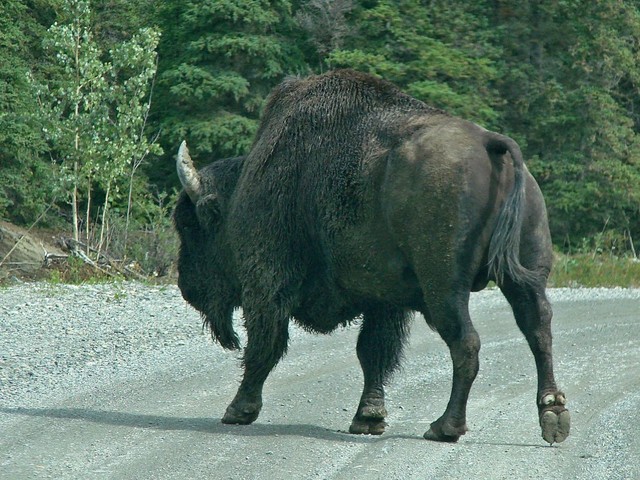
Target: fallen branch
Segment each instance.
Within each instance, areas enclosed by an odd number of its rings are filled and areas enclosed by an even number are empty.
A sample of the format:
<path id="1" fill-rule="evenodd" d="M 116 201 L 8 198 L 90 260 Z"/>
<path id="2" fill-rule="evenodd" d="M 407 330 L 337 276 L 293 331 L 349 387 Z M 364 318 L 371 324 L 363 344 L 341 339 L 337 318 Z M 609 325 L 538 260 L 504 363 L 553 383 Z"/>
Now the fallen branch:
<path id="1" fill-rule="evenodd" d="M 95 262 L 90 258 L 80 249 L 76 249 L 75 251 L 72 251 L 73 255 L 79 258 L 89 265 L 95 269 L 108 276 L 112 277 L 116 277 L 116 275 L 102 268 Z"/>
<path id="2" fill-rule="evenodd" d="M 128 279 L 135 278 L 139 280 L 147 280 L 146 276 L 139 273 L 126 266 L 122 265 L 123 261 L 114 258 L 103 251 L 100 251 L 82 242 L 69 238 L 62 238 L 61 242 L 66 249 L 73 255 L 79 258 L 89 265 L 111 277 L 116 277 L 117 275 L 101 267 L 100 265 L 105 265 L 119 274 Z M 84 252 L 87 251 L 97 254 L 97 261 L 93 260 Z"/>

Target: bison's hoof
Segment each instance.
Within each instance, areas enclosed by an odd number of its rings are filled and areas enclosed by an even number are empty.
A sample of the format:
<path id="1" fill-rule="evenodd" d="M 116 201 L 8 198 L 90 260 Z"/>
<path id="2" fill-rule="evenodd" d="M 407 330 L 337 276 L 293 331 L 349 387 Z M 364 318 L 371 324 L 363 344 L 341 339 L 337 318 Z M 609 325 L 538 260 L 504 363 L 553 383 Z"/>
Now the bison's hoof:
<path id="1" fill-rule="evenodd" d="M 239 409 L 231 405 L 229 405 L 226 410 L 225 414 L 222 419 L 222 423 L 227 424 L 247 425 L 253 423 L 259 415 L 261 409 L 253 406 L 246 405 Z"/>
<path id="2" fill-rule="evenodd" d="M 570 412 L 565 408 L 566 402 L 566 398 L 562 392 L 544 395 L 540 403 L 540 423 L 542 431 L 542 436 L 545 441 L 550 444 L 563 442 L 569 436 L 570 430 Z"/>
<path id="3" fill-rule="evenodd" d="M 423 436 L 425 439 L 433 441 L 445 442 L 456 443 L 461 436 L 455 436 L 447 435 L 440 433 L 436 433 L 431 427 Z"/>
<path id="4" fill-rule="evenodd" d="M 360 434 L 381 435 L 385 430 L 387 424 L 384 420 L 376 419 L 362 419 L 354 418 L 351 424 L 349 429 L 349 433 L 354 434 Z"/>
<path id="5" fill-rule="evenodd" d="M 563 442 L 568 437 L 570 430 L 570 412 L 566 409 L 557 413 L 555 411 L 549 410 L 545 411 L 542 416 L 540 422 L 542 430 L 542 436 L 544 440 L 550 444 Z"/>
<path id="6" fill-rule="evenodd" d="M 461 436 L 465 434 L 467 430 L 466 425 L 462 425 L 461 427 L 454 427 L 446 425 L 447 424 L 439 419 L 431 424 L 430 429 L 422 436 L 427 440 L 453 443 L 458 441 Z"/>
<path id="7" fill-rule="evenodd" d="M 365 405 L 361 405 L 350 426 L 349 432 L 353 434 L 362 434 L 381 435 L 385 430 L 387 424 L 384 420 L 387 415 L 387 412 L 382 402 L 375 402 L 375 404 Z"/>

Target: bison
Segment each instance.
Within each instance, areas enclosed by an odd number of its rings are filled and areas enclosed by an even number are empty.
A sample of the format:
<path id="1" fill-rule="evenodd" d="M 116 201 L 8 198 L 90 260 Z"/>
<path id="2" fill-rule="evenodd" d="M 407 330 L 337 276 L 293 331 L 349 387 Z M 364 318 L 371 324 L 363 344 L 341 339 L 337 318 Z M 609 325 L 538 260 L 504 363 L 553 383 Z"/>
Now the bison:
<path id="1" fill-rule="evenodd" d="M 244 375 L 236 395 L 221 420 L 227 424 L 251 424 L 261 412 L 263 383 L 287 350 L 289 321 L 294 321 L 311 332 L 327 333 L 360 317 L 361 326 L 356 348 L 364 377 L 364 389 L 349 431 L 356 434 L 381 434 L 386 430 L 384 388 L 401 359 L 412 311 L 420 312 L 448 345 L 454 367 L 451 396 L 443 415 L 432 423 L 424 438 L 455 443 L 466 431 L 466 405 L 478 368 L 479 337 L 467 311 L 470 294 L 494 281 L 510 303 L 517 323 L 533 352 L 538 375 L 537 404 L 542 436 L 547 443 L 562 442 L 569 434 L 570 418 L 564 394 L 558 389 L 553 373 L 551 324 L 552 310 L 544 292 L 553 257 L 545 205 L 538 185 L 525 166 L 520 149 L 514 140 L 433 108 L 405 94 L 386 81 L 352 70 L 339 70 L 316 76 L 287 78 L 270 95 L 248 156 L 218 161 L 197 172 L 183 143 L 178 151 L 177 167 L 184 189 L 173 216 L 181 243 L 178 263 L 179 287 L 185 299 L 201 313 L 213 336 L 225 349 L 240 349 L 240 342 L 232 324 L 232 310 L 242 307 L 247 336 L 243 359 Z"/>

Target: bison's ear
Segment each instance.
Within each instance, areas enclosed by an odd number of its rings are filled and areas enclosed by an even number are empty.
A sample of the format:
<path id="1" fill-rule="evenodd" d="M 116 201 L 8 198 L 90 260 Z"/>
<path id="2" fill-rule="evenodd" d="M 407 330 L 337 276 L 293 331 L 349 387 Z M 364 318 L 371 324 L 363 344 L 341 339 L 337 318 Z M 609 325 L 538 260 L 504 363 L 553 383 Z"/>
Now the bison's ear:
<path id="1" fill-rule="evenodd" d="M 203 227 L 213 227 L 217 225 L 221 218 L 220 206 L 217 194 L 209 194 L 202 197 L 196 204 L 196 213 L 200 222 Z"/>

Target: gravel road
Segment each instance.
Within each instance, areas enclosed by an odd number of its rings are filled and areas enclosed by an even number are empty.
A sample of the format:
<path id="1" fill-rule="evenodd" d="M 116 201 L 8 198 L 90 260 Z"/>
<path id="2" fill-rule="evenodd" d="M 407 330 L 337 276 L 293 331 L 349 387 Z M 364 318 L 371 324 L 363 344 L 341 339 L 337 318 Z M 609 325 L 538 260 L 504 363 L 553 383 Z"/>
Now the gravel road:
<path id="1" fill-rule="evenodd" d="M 362 379 L 355 353 L 356 324 L 327 336 L 314 336 L 292 326 L 289 353 L 266 382 L 263 413 L 252 426 L 225 426 L 218 421 L 236 389 L 241 375 L 238 354 L 223 351 L 203 333 L 197 313 L 182 300 L 177 288 L 124 283 L 107 285 L 59 286 L 26 283 L 0 289 L 0 479 L 9 479 L 403 479 L 640 479 L 640 290 L 612 289 L 559 289 L 549 291 L 554 307 L 554 342 L 557 380 L 568 395 L 573 431 L 565 443 L 548 447 L 540 436 L 535 405 L 536 378 L 532 356 L 501 294 L 493 289 L 472 296 L 471 315 L 483 341 L 480 372 L 470 396 L 468 412 L 469 433 L 456 444 L 441 444 L 422 440 L 422 434 L 445 409 L 450 387 L 451 364 L 444 343 L 416 316 L 402 371 L 397 373 L 387 391 L 388 427 L 384 436 L 353 436 L 345 433 L 358 402 Z"/>

